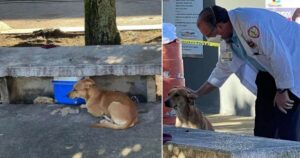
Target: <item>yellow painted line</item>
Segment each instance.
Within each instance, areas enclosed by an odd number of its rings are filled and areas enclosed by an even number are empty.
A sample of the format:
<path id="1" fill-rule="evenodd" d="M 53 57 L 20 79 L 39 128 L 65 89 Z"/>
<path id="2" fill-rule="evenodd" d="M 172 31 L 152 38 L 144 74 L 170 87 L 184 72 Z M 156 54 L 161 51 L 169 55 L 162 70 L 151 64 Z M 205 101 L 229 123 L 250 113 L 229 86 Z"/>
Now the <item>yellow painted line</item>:
<path id="1" fill-rule="evenodd" d="M 209 42 L 210 41 L 196 40 L 184 39 L 180 39 L 181 42 L 185 44 L 197 45 L 201 45 L 215 47 L 219 47 L 220 45 L 219 43 Z"/>

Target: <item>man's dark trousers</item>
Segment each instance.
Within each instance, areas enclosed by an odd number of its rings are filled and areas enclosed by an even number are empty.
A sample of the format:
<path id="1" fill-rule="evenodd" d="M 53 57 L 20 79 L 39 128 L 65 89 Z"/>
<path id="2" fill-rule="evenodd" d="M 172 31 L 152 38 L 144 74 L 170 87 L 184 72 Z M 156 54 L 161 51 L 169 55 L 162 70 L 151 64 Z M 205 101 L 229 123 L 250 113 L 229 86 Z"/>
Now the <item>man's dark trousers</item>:
<path id="1" fill-rule="evenodd" d="M 293 109 L 287 110 L 287 114 L 282 113 L 274 104 L 274 100 L 276 93 L 276 85 L 274 79 L 268 72 L 264 72 L 260 71 L 257 75 L 256 79 L 257 91 L 257 98 L 255 104 L 255 110 L 256 114 L 255 121 L 254 135 L 257 136 L 272 138 L 277 138 L 281 139 L 290 140 L 300 141 L 300 107 L 299 103 L 300 99 L 293 94 L 289 91 L 289 96 L 291 100 L 294 100 L 294 104 Z"/>

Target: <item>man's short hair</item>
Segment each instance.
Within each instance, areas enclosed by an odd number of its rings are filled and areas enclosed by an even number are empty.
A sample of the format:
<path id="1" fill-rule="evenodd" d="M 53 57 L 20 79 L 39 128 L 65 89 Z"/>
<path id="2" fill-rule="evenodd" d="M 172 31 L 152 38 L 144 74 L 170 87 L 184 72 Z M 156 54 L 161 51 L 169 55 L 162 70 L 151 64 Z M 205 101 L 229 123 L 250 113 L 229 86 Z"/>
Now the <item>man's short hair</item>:
<path id="1" fill-rule="evenodd" d="M 201 17 L 210 27 L 215 27 L 217 23 L 221 23 L 219 22 L 225 23 L 229 21 L 230 20 L 229 17 L 228 13 L 226 9 L 216 5 L 210 7 L 208 7 L 202 10 L 199 15 L 198 18 L 198 22 L 196 23 L 199 23 Z"/>

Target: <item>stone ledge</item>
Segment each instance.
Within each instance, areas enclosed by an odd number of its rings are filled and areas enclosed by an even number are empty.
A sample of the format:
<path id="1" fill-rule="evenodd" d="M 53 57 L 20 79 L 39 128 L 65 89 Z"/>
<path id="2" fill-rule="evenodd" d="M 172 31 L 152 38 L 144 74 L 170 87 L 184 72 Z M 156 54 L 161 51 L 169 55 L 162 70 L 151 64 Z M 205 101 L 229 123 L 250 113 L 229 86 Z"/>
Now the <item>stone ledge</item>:
<path id="1" fill-rule="evenodd" d="M 221 133 L 214 132 L 208 131 L 187 129 L 181 128 L 177 128 L 170 126 L 164 126 L 163 129 L 164 133 L 168 133 L 172 135 L 172 141 L 168 142 L 163 146 L 164 154 L 164 158 L 173 158 L 172 156 L 180 158 L 186 157 L 204 158 L 208 158 L 212 157 L 217 158 L 288 158 L 296 158 L 300 157 L 300 142 L 289 141 L 264 138 L 240 135 Z"/>
<path id="2" fill-rule="evenodd" d="M 30 97 L 40 94 L 41 91 L 48 95 L 48 91 L 44 91 L 50 86 L 47 77 L 60 77 L 107 76 L 133 76 L 145 76 L 146 82 L 146 89 L 147 101 L 154 101 L 156 97 L 155 88 L 155 82 L 152 78 L 156 75 L 161 75 L 161 45 L 111 45 L 109 46 L 94 46 L 72 47 L 59 47 L 47 49 L 36 47 L 0 48 L 0 83 L 1 81 L 0 94 L 2 103 L 10 103 L 18 98 L 22 100 L 22 96 L 26 94 L 30 95 Z M 7 77 L 19 78 L 22 84 L 8 86 Z M 37 91 L 39 93 L 29 93 L 27 85 L 33 84 L 33 82 L 41 86 L 34 88 L 30 87 L 30 91 L 33 92 Z M 29 82 L 28 81 L 27 77 L 40 78 L 41 80 Z M 49 92 L 52 88 L 48 88 Z"/>
<path id="3" fill-rule="evenodd" d="M 4 48 L 0 48 L 0 77 L 10 76 L 17 77 L 59 77 L 57 76 L 66 77 L 96 76 L 111 75 L 123 76 L 126 75 L 159 75 L 161 72 L 161 47 L 158 45 L 119 45 L 115 46 L 96 46 L 74 47 L 60 47 L 48 49 L 34 47 Z"/>
<path id="4" fill-rule="evenodd" d="M 143 65 L 98 65 L 68 66 L 44 66 L 36 67 L 38 66 L 22 67 L 8 67 L 6 70 L 0 71 L 1 77 L 7 76 L 18 77 L 52 77 L 50 76 L 57 77 L 65 77 L 74 76 L 78 77 L 85 76 L 95 76 L 114 75 L 118 76 L 133 75 L 154 75 L 159 73 L 158 70 L 160 67 L 159 65 L 151 64 L 147 64 Z"/>

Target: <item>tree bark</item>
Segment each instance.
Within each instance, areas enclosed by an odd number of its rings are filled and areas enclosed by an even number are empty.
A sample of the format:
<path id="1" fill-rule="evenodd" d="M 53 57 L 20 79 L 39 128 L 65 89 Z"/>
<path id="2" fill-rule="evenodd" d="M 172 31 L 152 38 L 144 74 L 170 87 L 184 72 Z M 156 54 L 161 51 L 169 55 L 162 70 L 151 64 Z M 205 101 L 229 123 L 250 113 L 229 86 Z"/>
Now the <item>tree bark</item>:
<path id="1" fill-rule="evenodd" d="M 107 45 L 120 44 L 121 40 L 120 35 L 117 28 L 116 21 L 116 11 L 115 0 L 86 0 L 84 1 L 85 9 L 85 44 L 88 45 Z"/>

